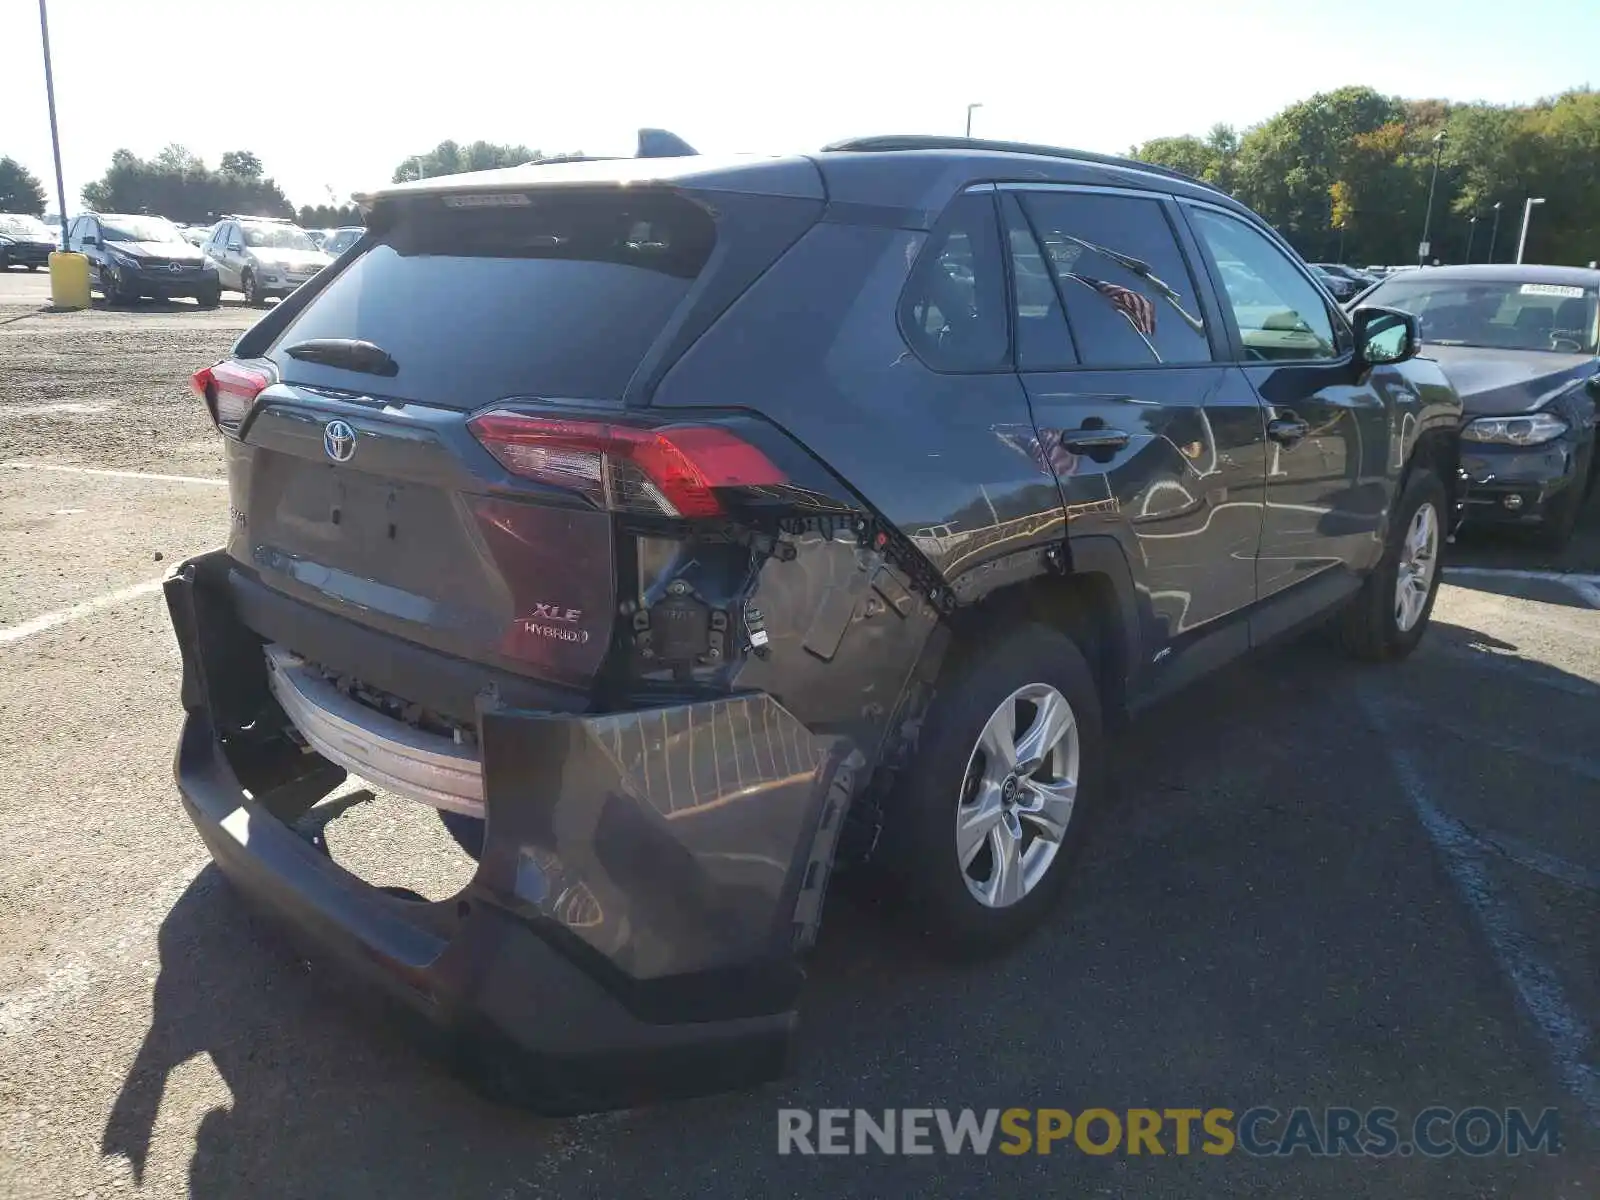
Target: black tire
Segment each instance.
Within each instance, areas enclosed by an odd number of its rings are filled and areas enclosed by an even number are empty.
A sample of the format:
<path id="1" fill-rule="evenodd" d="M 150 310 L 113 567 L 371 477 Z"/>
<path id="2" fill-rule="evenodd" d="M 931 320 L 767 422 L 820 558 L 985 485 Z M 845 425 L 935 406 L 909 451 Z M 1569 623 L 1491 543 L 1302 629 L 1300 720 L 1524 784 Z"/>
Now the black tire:
<path id="1" fill-rule="evenodd" d="M 39 264 L 35 263 L 27 264 L 27 270 L 30 272 L 36 272 L 39 268 Z"/>
<path id="2" fill-rule="evenodd" d="M 102 268 L 100 274 L 100 287 L 105 303 L 108 307 L 124 303 L 125 298 L 121 292 L 116 273 L 113 268 Z"/>
<path id="3" fill-rule="evenodd" d="M 1355 658 L 1373 662 L 1397 661 L 1408 656 L 1417 647 L 1428 625 L 1442 573 L 1442 556 L 1448 523 L 1448 499 L 1443 483 L 1430 469 L 1414 469 L 1392 513 L 1383 557 L 1339 616 L 1338 627 L 1342 645 Z M 1439 527 L 1432 575 L 1420 617 L 1410 629 L 1401 629 L 1396 610 L 1396 593 L 1403 545 L 1419 508 L 1432 503 Z"/>
<path id="4" fill-rule="evenodd" d="M 201 308 L 215 308 L 220 305 L 221 297 L 220 287 L 200 293 L 196 298 L 197 305 Z"/>
<path id="5" fill-rule="evenodd" d="M 242 289 L 248 304 L 253 307 L 263 307 L 266 302 L 266 295 L 262 290 L 256 276 L 253 271 L 246 269 L 243 273 L 241 279 Z"/>
<path id="6" fill-rule="evenodd" d="M 882 864 L 896 880 L 913 917 L 940 952 L 964 959 L 998 953 L 1041 924 L 1065 886 L 1091 816 L 1107 786 L 1104 770 L 1105 752 L 1099 689 L 1081 649 L 1067 635 L 1041 625 L 1023 624 L 960 654 L 946 671 L 920 734 L 915 762 L 900 778 L 886 808 L 880 851 Z M 1042 877 L 1024 897 L 1007 907 L 988 907 L 973 895 L 956 849 L 956 821 L 980 735 L 992 714 L 1018 689 L 1031 684 L 1048 684 L 1067 700 L 1077 724 L 1080 754 L 1077 796 L 1057 852 Z"/>

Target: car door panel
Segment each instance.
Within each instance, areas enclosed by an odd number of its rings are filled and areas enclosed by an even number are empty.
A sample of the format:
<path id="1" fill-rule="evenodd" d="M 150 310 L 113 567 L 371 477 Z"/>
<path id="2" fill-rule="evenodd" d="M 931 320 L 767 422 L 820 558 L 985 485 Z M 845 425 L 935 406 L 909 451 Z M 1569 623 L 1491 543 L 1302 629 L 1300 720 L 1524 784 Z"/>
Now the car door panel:
<path id="1" fill-rule="evenodd" d="M 1182 320 L 1209 337 L 1215 302 L 1190 276 L 1185 246 L 1160 197 L 1108 198 L 1095 189 L 1019 190 L 1019 203 L 1034 195 L 1094 196 L 1093 202 L 1046 200 L 1025 229 L 1016 226 L 1023 209 L 1006 209 L 1020 305 L 1026 300 L 1022 284 L 1035 270 L 1024 246 L 1031 236 L 1045 243 L 1058 285 L 1064 281 L 1060 239 L 1093 248 L 1072 261 L 1071 290 L 1057 291 L 1058 312 L 1067 315 L 1079 359 L 1139 353 L 1142 340 L 1149 356 L 1143 365 L 1039 367 L 1025 360 L 1019 366 L 1040 438 L 1062 490 L 1070 558 L 1079 539 L 1110 534 L 1121 539 L 1140 593 L 1142 658 L 1135 671 L 1135 688 L 1164 691 L 1230 657 L 1248 645 L 1244 616 L 1255 598 L 1255 561 L 1261 529 L 1265 450 L 1264 415 L 1255 391 L 1236 367 L 1213 361 L 1206 341 L 1185 350 L 1207 361 L 1161 362 L 1162 321 Z M 1141 336 L 1115 351 L 1085 341 L 1118 332 L 1121 321 Z M 1160 266 L 1159 289 L 1136 269 L 1117 275 L 1118 255 L 1145 267 Z M 1136 222 L 1144 224 L 1142 251 L 1167 255 L 1154 265 L 1122 248 L 1136 243 Z M 1120 218 L 1130 231 L 1123 245 L 1104 245 L 1117 239 Z M 1027 315 L 1019 308 L 1018 326 L 1027 329 Z M 1110 313 L 1114 323 L 1091 323 Z M 1151 303 L 1126 295 L 1135 289 Z"/>
<path id="2" fill-rule="evenodd" d="M 1284 602 L 1277 614 L 1263 610 L 1255 622 L 1260 641 L 1275 635 L 1302 610 L 1311 612 L 1353 590 L 1382 552 L 1383 523 L 1391 501 L 1398 430 L 1390 427 L 1396 407 L 1387 392 L 1410 387 L 1402 373 L 1369 370 L 1355 356 L 1353 335 L 1343 316 L 1288 249 L 1267 229 L 1219 208 L 1187 200 L 1182 207 L 1220 296 L 1227 300 L 1226 327 L 1243 375 L 1265 406 L 1268 440 L 1261 549 L 1257 562 L 1257 590 L 1263 602 L 1280 595 Z"/>

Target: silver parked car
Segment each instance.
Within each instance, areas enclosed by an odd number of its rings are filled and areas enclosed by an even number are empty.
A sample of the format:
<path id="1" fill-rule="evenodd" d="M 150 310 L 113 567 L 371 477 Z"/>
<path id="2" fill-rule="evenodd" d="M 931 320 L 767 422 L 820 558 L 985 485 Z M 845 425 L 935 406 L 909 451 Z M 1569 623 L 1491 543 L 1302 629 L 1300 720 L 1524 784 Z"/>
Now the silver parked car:
<path id="1" fill-rule="evenodd" d="M 325 231 L 327 235 L 322 244 L 323 251 L 335 258 L 356 243 L 365 232 L 364 227 L 356 226 L 354 227 L 341 227 Z"/>
<path id="2" fill-rule="evenodd" d="M 224 218 L 216 226 L 202 248 L 208 260 L 216 265 L 223 288 L 242 292 L 252 305 L 263 305 L 269 296 L 286 296 L 333 260 L 319 249 L 303 229 L 286 219 L 237 216 Z"/>

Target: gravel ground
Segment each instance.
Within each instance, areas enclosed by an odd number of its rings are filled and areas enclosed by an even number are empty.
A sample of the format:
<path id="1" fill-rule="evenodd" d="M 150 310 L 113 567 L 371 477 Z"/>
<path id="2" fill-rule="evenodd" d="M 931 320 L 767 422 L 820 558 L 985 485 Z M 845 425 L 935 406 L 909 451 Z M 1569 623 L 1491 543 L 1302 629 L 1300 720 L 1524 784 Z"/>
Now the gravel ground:
<path id="1" fill-rule="evenodd" d="M 214 437 L 184 384 L 189 371 L 218 357 L 253 315 L 242 308 L 203 313 L 174 307 L 35 316 L 0 325 L 0 461 L 198 477 L 200 482 L 0 467 L 0 762 L 0 1196 L 402 1196 L 1073 1195 L 1077 1196 L 1588 1197 L 1600 1192 L 1600 755 L 1600 617 L 1570 585 L 1498 573 L 1454 576 L 1421 651 L 1399 669 L 1358 669 L 1315 638 L 1252 658 L 1149 714 L 1117 745 L 1117 795 L 1082 859 L 1059 919 L 1004 962 L 958 971 L 929 959 L 862 880 L 834 889 L 808 986 L 801 1051 L 791 1077 L 755 1092 L 575 1121 L 543 1121 L 477 1099 L 343 979 L 311 970 L 235 903 L 182 816 L 171 786 L 178 656 L 153 583 L 170 564 L 220 541 L 224 509 Z M 778 1157 L 779 1107 L 1231 1107 L 1558 1108 L 1565 1150 L 1559 1156 L 1351 1159 L 1168 1156 Z M 324 815 L 331 849 L 375 882 L 448 892 L 462 866 L 430 814 L 356 788 Z M 1474 539 L 1455 560 L 1480 567 L 1600 569 L 1600 515 L 1591 510 L 1578 548 L 1553 565 L 1510 538 Z M 19 624 L 112 594 L 125 598 L 14 637 Z"/>

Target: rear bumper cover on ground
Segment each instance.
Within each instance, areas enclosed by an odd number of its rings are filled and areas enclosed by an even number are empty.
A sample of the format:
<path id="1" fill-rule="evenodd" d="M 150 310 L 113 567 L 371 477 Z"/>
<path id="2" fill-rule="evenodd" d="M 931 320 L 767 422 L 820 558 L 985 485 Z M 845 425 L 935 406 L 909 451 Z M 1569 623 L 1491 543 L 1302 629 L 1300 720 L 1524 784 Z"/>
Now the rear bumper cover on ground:
<path id="1" fill-rule="evenodd" d="M 459 895 L 435 904 L 399 898 L 351 876 L 281 818 L 285 788 L 339 774 L 332 765 L 276 736 L 284 717 L 268 690 L 261 640 L 237 619 L 228 592 L 229 560 L 220 552 L 185 562 L 165 585 L 184 665 L 185 722 L 175 766 L 185 806 L 220 869 L 253 904 L 281 922 L 314 954 L 339 960 L 428 1020 L 465 1064 L 491 1074 L 494 1087 L 547 1112 L 586 1111 L 744 1086 L 778 1075 L 789 1058 L 802 973 L 794 956 L 814 936 L 833 845 L 849 797 L 855 758 L 845 743 L 815 736 L 765 694 L 622 714 L 550 715 L 483 705 L 479 721 L 486 832 L 476 875 Z"/>

